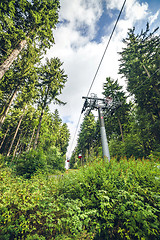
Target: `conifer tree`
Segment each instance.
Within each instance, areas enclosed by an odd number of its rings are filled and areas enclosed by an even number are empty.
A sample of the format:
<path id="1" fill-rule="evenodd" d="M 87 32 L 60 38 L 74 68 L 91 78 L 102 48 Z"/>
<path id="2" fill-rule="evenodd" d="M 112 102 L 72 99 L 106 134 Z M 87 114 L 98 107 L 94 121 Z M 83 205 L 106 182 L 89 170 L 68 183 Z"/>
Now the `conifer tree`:
<path id="1" fill-rule="evenodd" d="M 109 97 L 112 99 L 112 102 L 118 103 L 117 108 L 113 109 L 113 112 L 108 112 L 108 110 L 105 111 L 105 115 L 106 127 L 107 136 L 110 138 L 113 133 L 117 135 L 121 135 L 121 138 L 123 142 L 125 141 L 124 136 L 124 132 L 123 134 L 124 128 L 124 124 L 126 129 L 129 117 L 129 112 L 131 108 L 131 103 L 127 103 L 125 93 L 122 89 L 122 86 L 119 85 L 118 80 L 114 80 L 109 77 L 105 79 L 107 80 L 106 81 L 103 86 L 103 94 L 106 98 Z"/>
<path id="2" fill-rule="evenodd" d="M 8 0 L 6 1 L 2 1 L 0 5 L 0 55 L 1 59 L 0 72 L 0 79 L 1 79 L 22 50 L 22 49 L 26 48 L 31 44 L 35 44 L 40 49 L 44 51 L 48 48 L 54 43 L 54 39 L 52 29 L 54 29 L 58 21 L 58 12 L 60 7 L 59 0 L 30 0 Z"/>
<path id="3" fill-rule="evenodd" d="M 87 157 L 88 159 L 89 154 L 94 142 L 95 136 L 95 131 L 96 123 L 94 117 L 95 116 L 91 113 L 87 116 L 85 116 L 83 121 L 80 127 L 80 132 L 78 138 L 78 142 L 77 147 L 80 154 L 81 151 L 83 158 L 83 159 L 85 162 Z M 86 154 L 86 158 L 85 156 Z"/>
<path id="4" fill-rule="evenodd" d="M 37 130 L 34 144 L 33 148 L 36 148 L 37 143 L 39 135 L 43 117 L 45 111 L 48 105 L 52 102 L 60 104 L 65 104 L 56 97 L 60 95 L 63 88 L 67 80 L 67 75 L 64 74 L 64 70 L 60 68 L 62 64 L 58 58 L 53 58 L 55 59 L 48 59 L 46 60 L 46 64 L 41 66 L 39 70 L 39 85 L 37 86 L 39 89 L 39 99 L 38 104 L 41 109 L 41 113 Z"/>
<path id="5" fill-rule="evenodd" d="M 119 72 L 126 78 L 127 82 L 127 90 L 133 95 L 138 106 L 142 110 L 138 112 L 145 113 L 146 117 L 150 124 L 150 128 L 151 134 L 159 144 L 160 142 L 160 90 L 159 92 L 160 86 L 159 80 L 160 74 L 160 39 L 159 35 L 155 34 L 156 30 L 150 34 L 148 23 L 146 29 L 139 34 L 135 34 L 135 28 L 129 29 L 128 36 L 124 41 L 125 46 L 120 54 L 121 56 L 120 63 L 121 61 Z"/>

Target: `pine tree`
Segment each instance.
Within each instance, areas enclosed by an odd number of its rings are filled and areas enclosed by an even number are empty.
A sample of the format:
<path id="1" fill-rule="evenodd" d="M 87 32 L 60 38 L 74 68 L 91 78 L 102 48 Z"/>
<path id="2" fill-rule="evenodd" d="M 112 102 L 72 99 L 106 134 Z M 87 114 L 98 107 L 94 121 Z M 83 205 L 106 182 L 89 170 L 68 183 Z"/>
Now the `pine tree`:
<path id="1" fill-rule="evenodd" d="M 35 84 L 37 79 L 37 75 L 35 66 L 34 65 L 37 60 L 39 57 L 36 58 L 35 54 L 30 53 L 26 57 L 24 51 L 22 55 L 21 53 L 21 58 L 22 56 L 23 60 L 22 62 L 20 56 L 19 56 L 14 65 L 6 74 L 3 79 L 2 79 L 0 88 L 2 91 L 3 95 L 3 99 L 1 103 L 0 125 L 0 129 L 1 128 L 13 102 L 19 94 L 20 91 L 20 93 L 26 91 L 27 96 L 35 95 Z M 27 102 L 27 97 L 25 97 Z"/>
<path id="2" fill-rule="evenodd" d="M 39 85 L 37 86 L 39 89 L 39 99 L 38 103 L 40 108 L 41 108 L 41 114 L 39 120 L 39 124 L 37 130 L 34 144 L 33 148 L 36 148 L 37 143 L 39 135 L 43 117 L 45 111 L 48 105 L 52 102 L 60 104 L 64 104 L 56 96 L 60 95 L 63 88 L 67 80 L 67 76 L 64 74 L 64 70 L 62 69 L 61 68 L 62 64 L 58 58 L 53 58 L 55 59 L 46 60 L 46 64 L 41 66 L 39 70 Z"/>
<path id="3" fill-rule="evenodd" d="M 116 134 L 117 136 L 121 135 L 121 138 L 123 142 L 125 141 L 124 136 L 124 130 L 126 131 L 128 121 L 129 117 L 129 113 L 131 108 L 131 103 L 127 103 L 127 99 L 123 90 L 122 89 L 122 85 L 121 87 L 118 83 L 118 80 L 114 80 L 109 77 L 105 79 L 107 80 L 106 81 L 103 86 L 103 90 L 104 90 L 103 94 L 106 98 L 109 97 L 111 98 L 113 103 L 118 103 L 117 107 L 110 112 L 109 113 L 107 109 L 105 112 L 105 116 L 106 128 L 107 135 L 109 139 L 111 138 L 112 134 Z M 125 125 L 125 130 L 124 128 Z"/>
<path id="4" fill-rule="evenodd" d="M 0 80 L 9 68 L 13 62 L 24 48 L 29 46 L 29 44 L 35 44 L 40 49 L 45 51 L 47 47 L 48 48 L 54 43 L 54 39 L 52 29 L 54 29 L 58 21 L 58 12 L 60 7 L 59 0 L 30 0 L 8 0 L 1 2 L 0 7 L 0 47 L 1 45 L 0 52 L 1 59 L 0 72 Z"/>
<path id="5" fill-rule="evenodd" d="M 78 142 L 77 146 L 79 153 L 81 152 L 83 157 L 83 161 L 87 161 L 86 160 L 89 156 L 94 143 L 95 137 L 95 131 L 96 123 L 94 117 L 95 116 L 91 113 L 87 116 L 85 116 L 83 121 L 80 127 L 80 132 L 78 138 Z"/>
<path id="6" fill-rule="evenodd" d="M 149 33 L 149 28 L 148 24 L 146 30 L 141 32 L 140 34 L 135 35 L 135 28 L 128 30 L 128 37 L 124 40 L 125 46 L 120 54 L 121 56 L 120 62 L 121 60 L 120 68 L 119 72 L 126 78 L 127 82 L 127 89 L 133 96 L 134 94 L 135 101 L 138 105 L 141 110 L 139 113 L 141 112 L 145 113 L 146 117 L 150 124 L 150 128 L 151 134 L 158 143 L 160 143 L 160 90 L 159 92 L 160 86 L 159 80 L 160 72 L 159 68 L 160 64 L 160 37 L 154 33 L 156 32 Z"/>

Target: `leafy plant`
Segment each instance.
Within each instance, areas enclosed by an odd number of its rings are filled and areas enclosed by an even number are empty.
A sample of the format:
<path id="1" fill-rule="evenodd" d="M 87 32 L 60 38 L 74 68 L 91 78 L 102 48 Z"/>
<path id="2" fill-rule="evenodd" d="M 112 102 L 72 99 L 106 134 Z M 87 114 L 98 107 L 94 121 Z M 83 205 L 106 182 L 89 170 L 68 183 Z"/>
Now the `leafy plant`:
<path id="1" fill-rule="evenodd" d="M 65 158 L 64 158 L 56 147 L 51 147 L 47 152 L 46 158 L 47 160 L 48 169 L 51 171 L 52 170 L 57 170 L 64 171 L 65 162 Z"/>
<path id="2" fill-rule="evenodd" d="M 22 175 L 27 178 L 30 178 L 36 171 L 41 170 L 46 170 L 47 165 L 46 158 L 46 157 L 42 150 L 36 150 L 38 151 L 32 150 L 31 150 L 27 153 L 23 153 L 20 157 L 20 159 L 17 159 L 17 162 L 15 166 L 16 167 L 16 171 L 18 175 Z"/>
<path id="3" fill-rule="evenodd" d="M 124 158 L 120 160 L 113 159 L 107 164 L 99 159 L 89 164 L 78 170 L 71 170 L 62 177 L 51 176 L 47 178 L 43 175 L 35 175 L 28 179 L 14 176 L 9 168 L 0 168 L 0 192 L 1 196 L 0 201 L 0 239 L 47 239 L 53 239 L 57 240 L 68 239 L 85 239 L 104 240 L 134 239 L 157 240 L 160 235 L 160 170 L 155 159 L 151 161 L 147 160 L 135 160 L 134 158 L 126 159 Z"/>

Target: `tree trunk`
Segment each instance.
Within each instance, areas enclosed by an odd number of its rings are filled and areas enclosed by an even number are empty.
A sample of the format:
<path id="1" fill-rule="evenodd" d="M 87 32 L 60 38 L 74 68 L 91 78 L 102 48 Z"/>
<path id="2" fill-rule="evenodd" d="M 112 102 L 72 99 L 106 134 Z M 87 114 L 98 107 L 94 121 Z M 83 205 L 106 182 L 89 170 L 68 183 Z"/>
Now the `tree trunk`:
<path id="1" fill-rule="evenodd" d="M 36 135 L 33 147 L 33 149 L 35 149 L 38 141 L 40 130 L 43 117 L 46 106 L 47 98 L 49 91 L 49 87 L 48 87 L 45 97 L 44 103 L 42 109 L 41 115 L 39 121 L 39 125 L 38 126 Z"/>
<path id="2" fill-rule="evenodd" d="M 28 146 L 27 153 L 30 149 L 30 147 L 35 133 L 35 128 L 34 128 L 30 141 Z"/>
<path id="3" fill-rule="evenodd" d="M 147 75 L 150 79 L 151 76 L 149 72 L 143 63 L 142 65 L 144 69 L 147 74 Z"/>
<path id="4" fill-rule="evenodd" d="M 23 114 L 21 116 L 18 124 L 13 138 L 10 146 L 8 151 L 7 156 L 9 156 L 13 145 L 18 132 L 20 126 L 25 112 L 25 108 L 24 107 Z"/>
<path id="5" fill-rule="evenodd" d="M 0 146 L 0 150 L 2 147 L 4 142 L 10 127 L 9 125 L 8 127 L 2 141 Z"/>
<path id="6" fill-rule="evenodd" d="M 25 46 L 27 42 L 27 40 L 25 39 L 21 41 L 16 49 L 15 48 L 5 61 L 1 64 L 0 69 L 0 79 L 2 79 L 2 78 L 13 62 L 17 57 L 22 50 Z"/>
<path id="7" fill-rule="evenodd" d="M 19 138 L 17 142 L 14 152 L 13 154 L 12 160 L 13 160 L 17 152 L 17 149 L 19 145 L 21 147 L 22 146 L 22 143 L 20 143 L 20 140 L 21 140 L 22 131 L 25 130 L 23 129 L 21 131 L 20 135 L 19 135 Z M 27 131 L 25 132 L 25 134 L 23 135 L 22 141 L 23 141 L 23 139 L 24 139 L 27 133 Z M 19 143 L 20 143 L 20 144 Z M 12 162 L 12 161 L 11 161 Z"/>
<path id="8" fill-rule="evenodd" d="M 43 107 L 41 114 L 39 121 L 39 122 L 36 135 L 33 147 L 33 149 L 35 149 L 38 141 L 40 130 L 43 117 L 44 113 L 44 109 Z"/>
<path id="9" fill-rule="evenodd" d="M 21 138 L 22 132 L 21 132 L 19 136 L 19 138 L 17 142 L 16 146 L 14 150 L 13 155 L 11 162 L 12 162 L 16 154 L 19 143 Z"/>
<path id="10" fill-rule="evenodd" d="M 10 99 L 8 104 L 5 109 L 0 118 L 0 129 L 1 129 L 7 115 L 11 105 L 17 93 L 18 89 L 19 88 L 16 88 L 13 93 Z"/>
<path id="11" fill-rule="evenodd" d="M 122 125 L 118 116 L 117 117 L 120 129 L 122 140 L 124 143 L 124 138 L 123 134 Z"/>
<path id="12" fill-rule="evenodd" d="M 23 140 L 24 140 L 27 133 L 27 130 L 24 134 L 21 142 L 20 145 L 19 145 L 23 152 L 24 150 L 25 152 L 25 148 L 26 144 L 23 144 Z"/>

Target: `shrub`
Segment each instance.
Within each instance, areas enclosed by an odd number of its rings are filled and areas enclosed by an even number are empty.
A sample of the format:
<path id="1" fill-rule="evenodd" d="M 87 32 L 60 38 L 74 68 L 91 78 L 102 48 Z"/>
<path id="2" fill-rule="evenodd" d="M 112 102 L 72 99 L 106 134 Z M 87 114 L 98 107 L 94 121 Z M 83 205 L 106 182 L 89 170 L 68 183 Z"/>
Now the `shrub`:
<path id="1" fill-rule="evenodd" d="M 145 156 L 144 152 L 143 147 L 138 138 L 136 135 L 129 134 L 125 136 L 125 142 L 120 141 L 117 137 L 112 138 L 109 143 L 109 148 L 111 156 L 112 157 L 116 157 L 118 160 L 123 157 L 127 157 L 128 159 L 132 156 L 134 156 L 136 158 L 143 158 L 144 154 Z"/>
<path id="2" fill-rule="evenodd" d="M 116 138 L 112 138 L 109 143 L 109 149 L 110 155 L 111 157 L 115 157 L 115 155 L 118 160 L 124 155 L 125 150 L 124 150 L 125 148 L 123 142 L 118 139 L 115 137 Z"/>
<path id="3" fill-rule="evenodd" d="M 156 159 L 160 160 L 160 147 L 158 147 L 154 150 L 156 151 L 151 151 L 150 155 L 147 157 L 153 161 L 157 160 Z"/>
<path id="4" fill-rule="evenodd" d="M 0 239 L 8 240 L 17 239 L 31 239 L 42 240 L 47 239 L 47 235 L 49 231 L 49 237 L 52 233 L 52 230 L 49 224 L 52 223 L 51 216 L 53 217 L 52 212 L 53 214 L 52 207 L 54 210 L 54 201 L 52 202 L 55 189 L 55 185 L 53 180 L 46 180 L 45 178 L 33 177 L 30 180 L 18 177 L 13 177 L 10 169 L 0 169 L 0 194 L 2 194 L 0 200 Z"/>
<path id="5" fill-rule="evenodd" d="M 52 170 L 51 169 L 62 171 L 64 171 L 65 163 L 65 158 L 64 158 L 56 147 L 50 147 L 46 154 L 46 158 L 48 167 L 48 169 Z"/>
<path id="6" fill-rule="evenodd" d="M 122 158 L 118 163 L 116 159 L 111 159 L 111 162 L 106 164 L 102 161 L 96 161 L 78 170 L 73 170 L 61 177 L 52 177 L 48 179 L 38 176 L 34 176 L 29 179 L 25 179 L 18 177 L 13 177 L 10 169 L 0 169 L 0 192 L 1 196 L 0 201 L 0 239 L 47 239 L 45 240 L 53 239 L 58 240 L 63 239 L 114 240 L 125 239 L 136 240 L 141 239 L 150 240 L 158 240 L 160 235 L 160 170 L 153 161 L 136 160 L 132 158 L 128 160 Z"/>
<path id="7" fill-rule="evenodd" d="M 39 170 L 46 170 L 47 163 L 46 161 L 46 157 L 42 150 L 31 150 L 27 153 L 23 153 L 20 157 L 20 159 L 16 159 L 14 160 L 16 163 L 15 168 L 16 166 L 16 171 L 18 175 L 22 175 L 26 178 L 29 178 Z"/>
<path id="8" fill-rule="evenodd" d="M 1 153 L 0 156 L 0 165 L 3 165 L 5 161 L 4 162 L 4 157 Z"/>
<path id="9" fill-rule="evenodd" d="M 59 185 L 58 192 L 58 196 L 61 196 L 61 201 L 63 201 L 63 207 L 67 213 L 64 220 L 62 218 L 64 229 L 68 228 L 68 232 L 75 236 L 84 229 L 87 229 L 87 232 L 94 233 L 94 239 L 116 239 L 143 239 L 148 240 L 153 239 L 157 240 L 160 235 L 160 197 L 159 193 L 160 187 L 159 169 L 156 167 L 155 163 L 143 160 L 137 160 L 136 162 L 134 158 L 128 161 L 124 159 L 118 162 L 112 159 L 109 165 L 102 162 L 98 163 L 94 162 L 93 165 L 84 167 L 81 171 L 68 175 Z M 75 203 L 77 208 L 72 209 Z M 68 224 L 66 227 L 66 220 Z"/>

